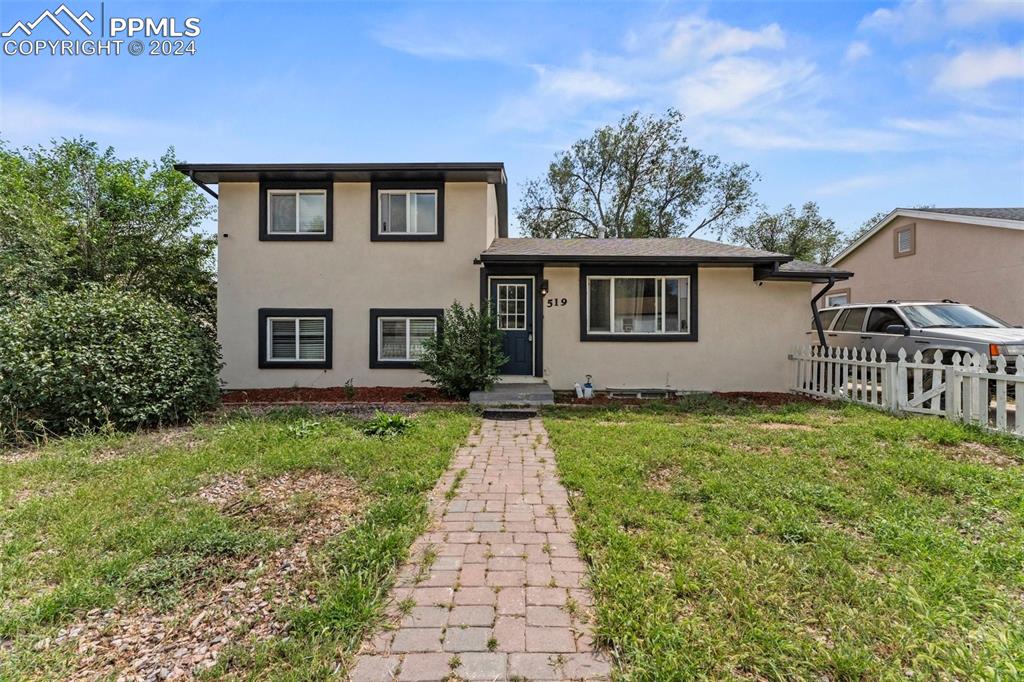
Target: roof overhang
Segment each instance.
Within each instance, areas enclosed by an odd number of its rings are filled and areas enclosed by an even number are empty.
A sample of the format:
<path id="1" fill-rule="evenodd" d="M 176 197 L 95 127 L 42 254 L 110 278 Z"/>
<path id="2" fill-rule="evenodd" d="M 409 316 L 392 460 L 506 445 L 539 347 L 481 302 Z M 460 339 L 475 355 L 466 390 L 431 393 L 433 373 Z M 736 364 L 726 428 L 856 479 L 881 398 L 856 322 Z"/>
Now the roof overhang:
<path id="1" fill-rule="evenodd" d="M 833 266 L 849 255 L 878 232 L 898 218 L 909 218 L 921 220 L 929 220 L 1008 229 L 1024 230 L 1024 221 L 990 218 L 957 214 L 933 212 L 922 209 L 909 209 L 897 208 L 892 211 L 870 229 L 849 245 L 827 264 Z"/>
<path id="2" fill-rule="evenodd" d="M 824 283 L 849 279 L 855 273 L 830 268 L 819 270 L 809 270 L 789 271 L 781 270 L 777 267 L 754 266 L 754 281 L 796 281 L 803 282 Z"/>
<path id="3" fill-rule="evenodd" d="M 512 264 L 557 265 L 570 266 L 580 264 L 600 264 L 604 265 L 627 264 L 637 264 L 656 265 L 660 264 L 683 265 L 748 266 L 755 265 L 777 265 L 793 259 L 789 258 L 767 257 L 762 258 L 723 256 L 645 256 L 571 255 L 558 254 L 554 255 L 482 254 L 479 259 L 485 264 Z"/>
<path id="4" fill-rule="evenodd" d="M 206 184 L 218 184 L 224 182 L 257 182 L 263 180 L 358 182 L 368 182 L 378 180 L 440 180 L 448 182 L 486 182 L 501 185 L 508 184 L 502 162 L 462 162 L 456 163 L 352 163 L 330 164 L 303 163 L 289 164 L 175 164 L 176 169 L 196 181 Z"/>

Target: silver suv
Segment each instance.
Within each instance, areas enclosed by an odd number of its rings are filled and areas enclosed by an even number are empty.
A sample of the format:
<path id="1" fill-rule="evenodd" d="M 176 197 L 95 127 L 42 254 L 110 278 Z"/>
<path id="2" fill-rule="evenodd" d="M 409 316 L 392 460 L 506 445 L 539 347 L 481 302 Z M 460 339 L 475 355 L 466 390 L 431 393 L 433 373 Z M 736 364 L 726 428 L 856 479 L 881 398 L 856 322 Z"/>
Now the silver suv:
<path id="1" fill-rule="evenodd" d="M 899 349 L 904 349 L 910 359 L 921 350 L 926 361 L 931 361 L 936 350 L 942 351 L 946 364 L 954 352 L 980 354 L 988 358 L 990 367 L 994 367 L 995 356 L 1006 355 L 1007 367 L 1013 372 L 1017 355 L 1024 355 L 1024 328 L 1011 326 L 996 317 L 971 306 L 948 300 L 941 302 L 907 302 L 889 301 L 885 303 L 837 306 L 820 310 L 820 316 L 828 345 L 840 348 L 886 350 L 887 359 L 895 360 Z M 811 329 L 812 342 L 817 343 L 817 332 Z"/>

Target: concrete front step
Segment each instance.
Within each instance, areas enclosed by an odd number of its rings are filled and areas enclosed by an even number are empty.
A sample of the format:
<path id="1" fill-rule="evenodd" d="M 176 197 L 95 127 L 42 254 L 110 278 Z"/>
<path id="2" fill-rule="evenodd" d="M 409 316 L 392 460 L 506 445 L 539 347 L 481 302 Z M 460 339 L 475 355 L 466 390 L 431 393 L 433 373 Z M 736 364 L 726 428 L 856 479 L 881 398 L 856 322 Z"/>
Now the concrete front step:
<path id="1" fill-rule="evenodd" d="M 494 406 L 535 407 L 554 404 L 554 394 L 548 383 L 515 383 L 497 384 L 485 391 L 475 391 L 470 394 L 470 403 L 475 405 Z"/>

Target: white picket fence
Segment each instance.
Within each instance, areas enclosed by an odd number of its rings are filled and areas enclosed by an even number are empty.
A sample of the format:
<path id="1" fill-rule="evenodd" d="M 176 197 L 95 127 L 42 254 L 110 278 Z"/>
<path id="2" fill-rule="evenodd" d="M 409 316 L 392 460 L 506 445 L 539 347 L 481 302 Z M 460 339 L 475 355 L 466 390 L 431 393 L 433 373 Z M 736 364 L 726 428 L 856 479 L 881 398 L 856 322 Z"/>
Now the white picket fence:
<path id="1" fill-rule="evenodd" d="M 898 413 L 906 412 L 928 414 L 971 424 L 1024 438 L 1024 419 L 1020 415 L 1024 400 L 1024 356 L 1016 356 L 1015 373 L 1008 373 L 1006 357 L 997 356 L 995 371 L 989 371 L 987 357 L 956 353 L 948 358 L 936 350 L 928 362 L 919 350 L 910 360 L 902 348 L 895 359 L 873 350 L 807 346 L 796 349 L 788 358 L 793 362 L 793 392 L 828 399 L 843 399 Z"/>

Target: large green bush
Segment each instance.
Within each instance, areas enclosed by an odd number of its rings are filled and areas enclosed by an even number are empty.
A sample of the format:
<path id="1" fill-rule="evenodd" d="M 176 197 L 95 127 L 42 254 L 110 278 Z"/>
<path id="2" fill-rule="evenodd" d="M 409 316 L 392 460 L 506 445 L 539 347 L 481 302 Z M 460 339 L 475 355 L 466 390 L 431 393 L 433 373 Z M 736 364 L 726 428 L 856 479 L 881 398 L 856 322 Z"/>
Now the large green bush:
<path id="1" fill-rule="evenodd" d="M 122 428 L 180 422 L 216 404 L 219 392 L 218 372 L 220 365 L 219 347 L 193 319 L 175 307 L 141 293 L 126 292 L 98 286 L 88 286 L 72 293 L 47 296 L 12 306 L 0 312 L 0 437 L 25 432 L 66 432 L 109 424 Z"/>
<path id="2" fill-rule="evenodd" d="M 472 391 L 485 389 L 495 382 L 502 366 L 508 360 L 502 349 L 502 333 L 496 327 L 494 316 L 488 308 L 478 311 L 472 306 L 464 307 L 455 301 L 445 312 L 440 334 L 424 343 L 423 354 L 420 360 L 420 368 L 431 378 L 427 380 L 448 395 L 464 398 Z"/>

